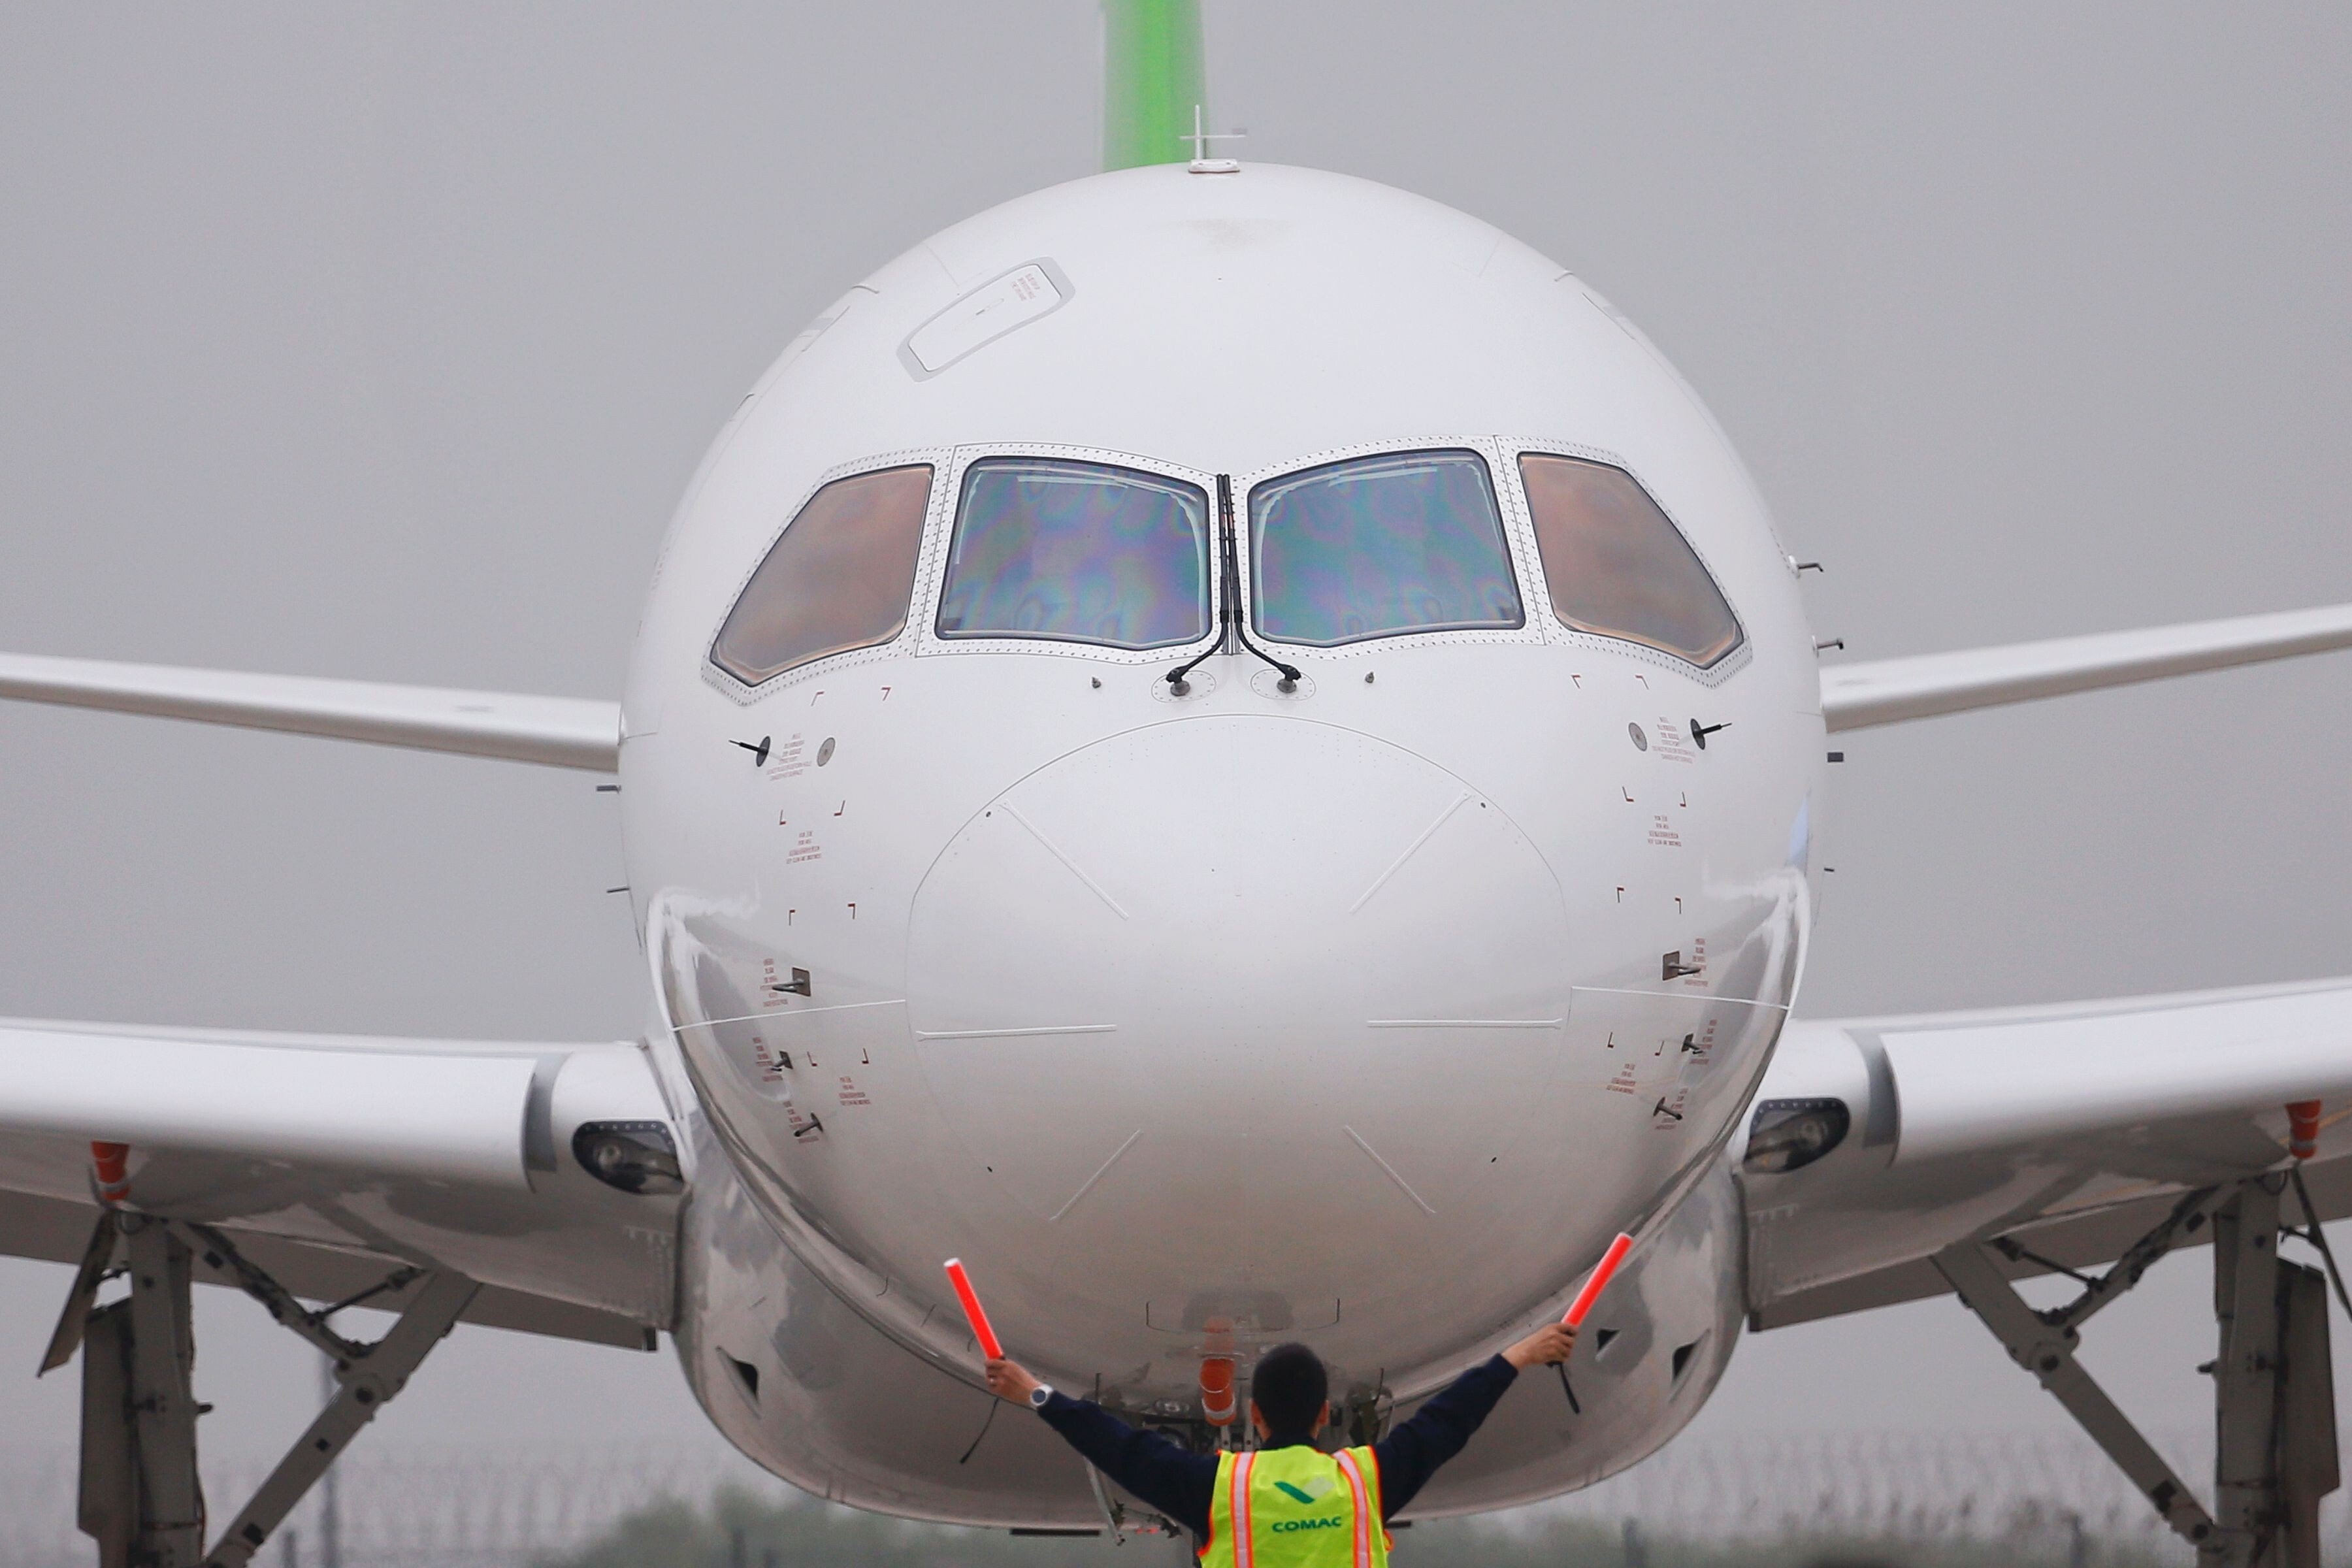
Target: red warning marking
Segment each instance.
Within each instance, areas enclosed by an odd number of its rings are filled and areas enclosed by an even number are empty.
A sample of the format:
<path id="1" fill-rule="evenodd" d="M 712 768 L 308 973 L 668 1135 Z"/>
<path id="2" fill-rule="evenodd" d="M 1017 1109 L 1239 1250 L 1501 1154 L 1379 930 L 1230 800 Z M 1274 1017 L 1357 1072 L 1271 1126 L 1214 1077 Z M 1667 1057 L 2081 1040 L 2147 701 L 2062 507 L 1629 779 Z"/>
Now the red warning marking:
<path id="1" fill-rule="evenodd" d="M 1208 1357 L 1201 1363 L 1199 1380 L 1203 1415 L 1212 1426 L 1229 1426 L 1238 1412 L 1234 1387 L 1234 1363 L 1233 1357 Z"/>
<path id="2" fill-rule="evenodd" d="M 1607 1091 L 1630 1096 L 1635 1095 L 1638 1091 L 1638 1081 L 1633 1063 L 1629 1060 L 1622 1065 L 1616 1077 L 1604 1085 Z"/>
<path id="3" fill-rule="evenodd" d="M 2315 1154 L 2317 1135 L 2321 1125 L 2322 1102 L 2318 1100 L 2303 1100 L 2285 1104 L 2289 1119 L 2289 1153 L 2297 1161 L 2307 1161 Z"/>
<path id="4" fill-rule="evenodd" d="M 851 1078 L 845 1075 L 840 1078 L 839 1102 L 844 1108 L 869 1106 L 872 1102 L 867 1092 L 856 1085 Z"/>
<path id="5" fill-rule="evenodd" d="M 1671 816 L 1663 814 L 1654 816 L 1653 823 L 1645 840 L 1654 847 L 1678 848 L 1683 847 L 1683 840 L 1674 826 Z"/>
<path id="6" fill-rule="evenodd" d="M 1684 1039 L 1682 1050 L 1692 1057 L 1691 1067 L 1702 1067 L 1711 1060 L 1711 1053 L 1716 1044 L 1718 1020 L 1710 1016 L 1701 1028 Z"/>
<path id="7" fill-rule="evenodd" d="M 90 1145 L 94 1173 L 100 1197 L 108 1205 L 119 1204 L 127 1196 L 129 1188 L 127 1167 L 130 1146 L 120 1142 L 93 1141 Z"/>
<path id="8" fill-rule="evenodd" d="M 822 859 L 822 849 L 816 841 L 814 830 L 804 829 L 800 832 L 792 850 L 787 855 L 787 864 L 800 864 Z"/>
<path id="9" fill-rule="evenodd" d="M 799 776 L 807 771 L 803 738 L 796 732 L 778 745 L 772 753 L 766 776 L 772 782 Z"/>
<path id="10" fill-rule="evenodd" d="M 782 1063 L 761 1037 L 755 1033 L 751 1037 L 752 1053 L 759 1078 L 764 1082 L 778 1083 L 784 1081 L 782 1077 L 783 1069 Z"/>

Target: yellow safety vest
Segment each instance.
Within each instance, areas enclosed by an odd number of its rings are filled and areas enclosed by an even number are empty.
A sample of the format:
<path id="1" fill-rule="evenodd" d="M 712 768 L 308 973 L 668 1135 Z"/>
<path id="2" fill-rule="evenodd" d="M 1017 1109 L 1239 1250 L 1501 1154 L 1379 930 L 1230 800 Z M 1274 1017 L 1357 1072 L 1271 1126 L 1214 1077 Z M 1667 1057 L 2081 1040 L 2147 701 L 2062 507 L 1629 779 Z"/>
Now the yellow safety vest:
<path id="1" fill-rule="evenodd" d="M 1391 1543 L 1382 1521 L 1378 1464 L 1369 1446 L 1328 1455 L 1306 1444 L 1263 1451 L 1221 1454 L 1210 1513 L 1211 1532 L 1198 1554 L 1204 1568 L 1385 1568 Z"/>

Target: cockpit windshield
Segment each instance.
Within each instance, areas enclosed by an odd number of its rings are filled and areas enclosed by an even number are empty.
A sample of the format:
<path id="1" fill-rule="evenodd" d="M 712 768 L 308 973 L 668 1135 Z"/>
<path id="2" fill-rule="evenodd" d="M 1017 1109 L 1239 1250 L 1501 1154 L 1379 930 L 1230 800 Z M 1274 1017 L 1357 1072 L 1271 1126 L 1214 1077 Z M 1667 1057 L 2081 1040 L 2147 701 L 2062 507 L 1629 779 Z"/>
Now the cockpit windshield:
<path id="1" fill-rule="evenodd" d="M 1646 644 L 1706 668 L 1739 645 L 1742 634 L 1738 621 L 1711 575 L 1682 534 L 1630 473 L 1610 465 L 1553 454 L 1524 453 L 1519 465 L 1555 614 L 1572 629 Z"/>
<path id="2" fill-rule="evenodd" d="M 1211 631 L 1208 497 L 1200 487 L 1140 470 L 1062 459 L 1011 457 L 975 461 L 966 469 L 936 626 L 943 638 L 1012 637 L 1083 642 L 1125 649 L 1149 649 L 1196 642 Z"/>
<path id="3" fill-rule="evenodd" d="M 1525 620 L 1488 466 L 1473 451 L 1454 450 L 1391 454 L 1326 465 L 1255 486 L 1250 496 L 1251 579 L 1255 625 L 1270 640 L 1328 647 L 1401 633 L 1522 626 Z"/>
<path id="4" fill-rule="evenodd" d="M 840 653 L 895 640 L 905 626 L 921 542 L 933 468 L 914 464 L 856 475 L 824 485 L 801 508 L 743 589 L 712 647 L 711 660 L 745 685 L 756 686 L 796 667 Z"/>

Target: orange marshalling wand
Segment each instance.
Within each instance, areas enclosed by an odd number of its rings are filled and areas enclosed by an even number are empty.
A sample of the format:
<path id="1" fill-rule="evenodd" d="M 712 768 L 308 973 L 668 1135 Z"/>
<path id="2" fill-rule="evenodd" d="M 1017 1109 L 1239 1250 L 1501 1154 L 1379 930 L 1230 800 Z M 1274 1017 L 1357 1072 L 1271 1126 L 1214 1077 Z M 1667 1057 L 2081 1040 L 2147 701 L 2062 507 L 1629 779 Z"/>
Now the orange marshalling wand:
<path id="1" fill-rule="evenodd" d="M 1633 1239 L 1627 1234 L 1620 1233 L 1606 1250 L 1603 1257 L 1567 1311 L 1562 1321 L 1571 1328 L 1580 1327 L 1632 1247 Z"/>
<path id="2" fill-rule="evenodd" d="M 1001 1342 L 996 1336 L 961 1260 L 950 1258 L 944 1267 L 974 1335 L 985 1356 L 992 1360 L 1003 1359 L 1004 1354 Z"/>

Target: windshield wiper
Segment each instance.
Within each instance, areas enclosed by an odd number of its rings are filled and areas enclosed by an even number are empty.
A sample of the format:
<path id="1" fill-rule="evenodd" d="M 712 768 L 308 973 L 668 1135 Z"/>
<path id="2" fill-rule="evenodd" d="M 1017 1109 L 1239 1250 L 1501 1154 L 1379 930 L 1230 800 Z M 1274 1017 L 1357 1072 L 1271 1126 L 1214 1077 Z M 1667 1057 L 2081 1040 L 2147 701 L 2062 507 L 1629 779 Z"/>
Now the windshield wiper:
<path id="1" fill-rule="evenodd" d="M 1189 673 L 1213 654 L 1247 651 L 1280 673 L 1276 689 L 1286 696 L 1296 690 L 1302 677 L 1299 668 L 1276 658 L 1253 644 L 1243 630 L 1236 526 L 1230 476 L 1220 473 L 1216 478 L 1219 525 L 1220 583 L 1219 625 L 1222 635 L 1219 641 L 1164 677 L 1173 695 L 1181 697 L 1190 693 Z"/>

